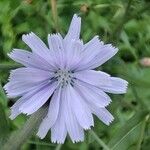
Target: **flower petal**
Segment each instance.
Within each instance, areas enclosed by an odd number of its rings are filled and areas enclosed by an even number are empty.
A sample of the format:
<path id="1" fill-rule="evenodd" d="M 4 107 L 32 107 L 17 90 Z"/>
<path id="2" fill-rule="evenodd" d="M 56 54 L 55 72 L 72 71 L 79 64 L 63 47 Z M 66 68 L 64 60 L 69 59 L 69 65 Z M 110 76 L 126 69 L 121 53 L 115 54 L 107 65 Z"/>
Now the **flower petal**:
<path id="1" fill-rule="evenodd" d="M 11 108 L 11 112 L 10 119 L 14 119 L 21 113 L 19 109 L 21 106 L 21 105 L 25 103 L 27 99 L 28 100 L 30 98 L 39 91 L 41 90 L 39 89 L 42 89 L 45 85 L 46 84 L 42 85 L 43 84 L 39 85 L 27 93 L 23 95 L 20 99 L 19 98 Z"/>
<path id="2" fill-rule="evenodd" d="M 29 115 L 35 112 L 36 111 L 45 104 L 48 99 L 53 93 L 57 86 L 57 83 L 51 83 L 53 84 L 49 85 L 46 86 L 31 97 L 23 104 L 21 106 L 19 109 L 22 113 Z"/>
<path id="3" fill-rule="evenodd" d="M 43 84 L 43 82 L 39 84 L 40 83 L 34 83 L 26 82 L 26 83 L 19 81 L 20 82 L 16 81 L 11 81 L 13 82 L 8 82 L 4 87 L 4 88 L 6 91 L 7 95 L 9 98 L 13 98 L 18 97 L 23 95 L 27 92 L 31 91 L 32 90 L 40 85 L 42 85 L 46 83 L 44 82 Z"/>
<path id="4" fill-rule="evenodd" d="M 53 76 L 53 73 L 39 69 L 33 68 L 29 68 L 21 67 L 23 68 L 19 68 L 11 71 L 9 79 L 9 81 L 13 82 L 12 81 L 30 82 L 32 83 L 39 82 L 49 79 Z"/>
<path id="5" fill-rule="evenodd" d="M 63 98 L 64 101 L 63 102 L 65 106 L 65 122 L 67 130 L 71 139 L 73 143 L 81 141 L 85 140 L 84 139 L 84 133 L 83 129 L 79 124 L 73 111 L 71 107 L 72 103 L 72 95 L 70 95 L 70 86 L 66 86 L 68 87 L 64 88 L 63 96 L 64 100 Z"/>
<path id="6" fill-rule="evenodd" d="M 106 108 L 101 108 L 96 107 L 92 108 L 93 112 L 92 110 L 93 114 L 94 114 L 104 123 L 107 125 L 109 125 L 114 119 L 114 118 L 109 112 Z"/>
<path id="7" fill-rule="evenodd" d="M 34 89 L 34 88 L 44 84 L 46 84 L 51 81 L 50 80 L 53 75 L 51 72 L 48 72 L 46 71 L 33 68 L 21 68 L 11 71 L 10 78 L 9 76 L 9 81 L 4 87 L 5 91 L 6 89 L 7 95 L 8 97 L 12 98 L 16 97 L 21 96 L 27 92 L 28 92 Z"/>
<path id="8" fill-rule="evenodd" d="M 59 67 L 64 68 L 64 49 L 63 40 L 62 36 L 58 33 L 56 34 L 48 35 L 48 41 L 49 47 L 53 56 L 53 59 L 55 64 L 59 69 Z"/>
<path id="9" fill-rule="evenodd" d="M 72 19 L 68 32 L 64 39 L 64 41 L 69 42 L 70 39 L 75 39 L 75 40 L 79 39 L 81 27 L 81 18 L 79 17 L 75 14 Z"/>
<path id="10" fill-rule="evenodd" d="M 54 94 L 51 99 L 50 102 L 48 113 L 46 117 L 45 117 L 40 125 L 37 135 L 42 139 L 44 138 L 50 129 L 54 124 L 56 121 L 58 117 L 58 114 L 60 110 L 59 111 L 60 106 L 61 90 L 61 88 L 57 89 L 54 93 Z"/>
<path id="11" fill-rule="evenodd" d="M 106 85 L 101 87 L 103 91 L 104 90 L 105 92 L 117 94 L 122 94 L 126 93 L 128 84 L 128 82 L 120 78 L 115 77 L 111 77 L 110 80 L 111 84 L 110 85 Z"/>
<path id="12" fill-rule="evenodd" d="M 73 75 L 73 77 L 77 78 L 77 79 L 82 81 L 88 83 L 97 87 L 101 87 L 103 85 L 109 85 L 110 83 L 110 75 L 108 75 L 108 74 L 101 71 L 87 70 L 83 71 L 75 72 Z"/>
<path id="13" fill-rule="evenodd" d="M 90 110 L 87 105 L 84 101 L 84 100 L 71 85 L 67 85 L 71 87 L 68 88 L 69 91 L 67 92 L 71 95 L 69 96 L 72 97 L 72 103 L 71 103 L 72 105 L 71 106 L 72 110 L 74 113 L 80 125 L 81 126 L 85 129 L 90 129 L 91 126 L 95 126 L 94 125 L 93 117 Z"/>
<path id="14" fill-rule="evenodd" d="M 55 143 L 63 144 L 67 135 L 67 130 L 65 124 L 64 118 L 60 115 L 57 120 L 55 124 L 54 125 L 53 127 L 52 125 L 51 132 L 51 140 L 54 144 Z"/>
<path id="15" fill-rule="evenodd" d="M 41 57 L 28 51 L 19 49 L 15 49 L 9 54 L 8 55 L 9 57 L 15 61 L 22 64 L 23 65 L 27 67 L 37 68 L 43 70 L 53 71 L 56 69 Z"/>
<path id="16" fill-rule="evenodd" d="M 64 96 L 63 98 L 61 93 L 60 107 L 57 119 L 55 123 L 51 128 L 51 140 L 54 144 L 55 143 L 63 144 L 67 135 L 67 131 L 65 123 L 65 119 L 64 119 L 66 114 L 65 109 L 65 105 L 63 101 L 64 100 Z"/>
<path id="17" fill-rule="evenodd" d="M 22 37 L 22 40 L 32 49 L 33 53 L 38 54 L 36 55 L 40 56 L 48 61 L 51 61 L 51 55 L 50 51 L 42 40 L 36 35 L 32 32 L 30 33 L 25 35 L 25 33 Z"/>
<path id="18" fill-rule="evenodd" d="M 66 55 L 65 59 L 66 58 L 65 62 L 67 70 L 68 69 L 73 70 L 73 69 L 78 63 L 81 59 L 81 51 L 83 47 L 83 43 L 79 40 L 70 40 L 68 44 L 67 44 L 65 48 L 66 52 L 64 53 L 66 53 L 65 57 Z"/>
<path id="19" fill-rule="evenodd" d="M 102 47 L 103 49 L 104 44 L 102 41 L 101 43 L 98 36 L 94 36 L 94 38 L 84 45 L 83 50 L 82 48 L 82 52 L 81 55 L 82 53 L 81 57 L 82 55 L 81 65 L 83 65 L 84 63 L 84 65 L 94 58 L 96 55 L 97 57 L 97 55 L 100 51 Z"/>
<path id="20" fill-rule="evenodd" d="M 75 70 L 80 71 L 78 70 L 93 69 L 101 65 L 111 58 L 112 57 L 118 52 L 118 49 L 113 47 L 111 44 L 105 44 L 104 46 L 103 42 L 100 42 L 97 35 L 93 39 L 86 44 L 85 44 L 82 54 L 82 58 Z"/>
<path id="21" fill-rule="evenodd" d="M 100 108 L 105 107 L 109 105 L 111 101 L 110 97 L 104 92 L 100 89 L 99 89 L 94 86 L 84 83 L 79 81 L 80 82 L 75 82 L 75 86 L 79 92 L 89 104 L 91 107 L 91 105 L 96 106 Z"/>
<path id="22" fill-rule="evenodd" d="M 111 101 L 111 100 L 107 94 L 106 94 L 101 90 L 93 86 L 89 85 L 88 85 L 84 83 L 83 86 L 85 86 L 86 90 L 88 89 L 87 88 L 91 89 L 89 91 L 84 91 L 82 87 L 78 88 L 79 93 L 84 97 L 90 107 L 90 109 L 92 112 L 94 114 L 102 121 L 107 125 L 109 125 L 113 120 L 114 119 L 112 115 L 108 112 L 106 108 L 104 108 L 101 107 L 102 104 L 103 106 L 104 107 L 105 105 L 107 106 Z M 95 93 L 102 97 L 103 95 L 103 99 L 98 99 L 98 96 L 96 100 L 96 96 Z M 93 94 L 93 98 L 89 97 Z M 104 101 L 100 103 L 100 100 Z M 81 86 L 81 81 L 80 84 Z M 79 86 L 79 83 L 78 84 Z"/>

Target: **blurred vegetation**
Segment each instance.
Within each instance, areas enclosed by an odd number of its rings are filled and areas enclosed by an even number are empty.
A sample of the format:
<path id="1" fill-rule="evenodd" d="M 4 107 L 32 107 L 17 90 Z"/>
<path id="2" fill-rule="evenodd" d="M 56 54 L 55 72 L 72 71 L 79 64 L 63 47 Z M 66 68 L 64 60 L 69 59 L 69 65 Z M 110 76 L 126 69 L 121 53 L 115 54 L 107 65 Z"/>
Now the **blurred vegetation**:
<path id="1" fill-rule="evenodd" d="M 13 132 L 22 127 L 27 119 L 27 117 L 21 115 L 11 122 L 9 118 L 10 110 L 9 108 L 15 101 L 6 97 L 2 87 L 7 81 L 9 70 L 19 66 L 7 57 L 8 52 L 12 51 L 12 48 L 18 48 L 27 49 L 27 47 L 21 40 L 22 34 L 31 32 L 32 31 L 38 35 L 46 42 L 48 33 L 52 33 L 59 31 L 63 36 L 67 32 L 70 21 L 74 13 L 79 14 L 82 18 L 82 28 L 81 37 L 85 43 L 95 35 L 99 35 L 102 40 L 107 43 L 112 43 L 120 49 L 117 55 L 98 69 L 104 70 L 114 76 L 122 77 L 129 82 L 129 86 L 127 94 L 123 95 L 111 95 L 113 101 L 108 108 L 114 116 L 115 118 L 114 122 L 108 127 L 95 118 L 95 126 L 92 132 L 87 131 L 85 140 L 83 143 L 73 144 L 68 137 L 64 145 L 51 144 L 49 133 L 45 139 L 41 140 L 34 135 L 23 144 L 21 150 L 47 150 L 52 149 L 61 150 L 59 149 L 70 150 L 98 150 L 102 149 L 125 150 L 150 150 L 150 66 L 150 0 L 80 0 L 76 1 L 72 0 L 57 0 L 57 7 L 58 17 L 55 11 L 55 8 L 51 9 L 52 0 L 0 0 L 0 150 L 3 150 L 2 146 Z M 145 58 L 145 56 L 147 61 L 141 61 Z"/>

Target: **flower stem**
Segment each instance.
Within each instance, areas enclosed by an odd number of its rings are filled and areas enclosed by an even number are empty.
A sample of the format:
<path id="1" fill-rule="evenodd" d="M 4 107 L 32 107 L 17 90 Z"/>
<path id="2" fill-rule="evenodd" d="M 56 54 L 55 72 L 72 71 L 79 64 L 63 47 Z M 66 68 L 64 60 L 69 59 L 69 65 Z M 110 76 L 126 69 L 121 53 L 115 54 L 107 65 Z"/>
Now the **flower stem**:
<path id="1" fill-rule="evenodd" d="M 60 144 L 56 146 L 55 150 L 61 150 L 62 145 Z"/>
<path id="2" fill-rule="evenodd" d="M 104 148 L 104 150 L 110 150 L 110 148 L 101 140 L 93 130 L 90 131 L 90 132 L 93 137 L 98 143 L 98 144 Z"/>
<path id="3" fill-rule="evenodd" d="M 50 0 L 50 2 L 52 10 L 52 14 L 54 22 L 56 32 L 60 31 L 59 30 L 58 19 L 57 7 L 57 3 L 56 0 Z"/>
<path id="4" fill-rule="evenodd" d="M 2 148 L 4 150 L 16 150 L 21 149 L 21 147 L 29 138 L 36 130 L 36 129 L 39 125 L 41 121 L 45 115 L 47 111 L 47 105 L 45 105 L 42 107 L 30 117 L 26 123 L 22 128 L 15 132 L 11 134 L 9 138 L 6 142 Z"/>

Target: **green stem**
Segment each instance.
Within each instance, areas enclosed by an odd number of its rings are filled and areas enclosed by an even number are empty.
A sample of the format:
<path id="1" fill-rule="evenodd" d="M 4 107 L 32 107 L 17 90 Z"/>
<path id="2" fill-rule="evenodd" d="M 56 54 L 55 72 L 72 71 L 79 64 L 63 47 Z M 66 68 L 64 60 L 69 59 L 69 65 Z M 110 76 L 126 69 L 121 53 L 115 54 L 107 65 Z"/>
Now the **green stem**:
<path id="1" fill-rule="evenodd" d="M 110 148 L 101 140 L 93 130 L 90 131 L 90 132 L 93 137 L 98 143 L 98 144 L 104 148 L 104 150 L 110 150 Z"/>
<path id="2" fill-rule="evenodd" d="M 60 144 L 56 146 L 55 150 L 61 150 L 62 145 Z"/>
<path id="3" fill-rule="evenodd" d="M 47 105 L 45 105 L 41 108 L 31 116 L 23 127 L 24 128 L 22 128 L 17 131 L 13 133 L 12 134 L 2 148 L 4 150 L 16 150 L 20 149 L 23 144 L 29 139 L 36 130 L 36 129 L 39 125 L 41 121 L 45 115 L 47 111 Z"/>

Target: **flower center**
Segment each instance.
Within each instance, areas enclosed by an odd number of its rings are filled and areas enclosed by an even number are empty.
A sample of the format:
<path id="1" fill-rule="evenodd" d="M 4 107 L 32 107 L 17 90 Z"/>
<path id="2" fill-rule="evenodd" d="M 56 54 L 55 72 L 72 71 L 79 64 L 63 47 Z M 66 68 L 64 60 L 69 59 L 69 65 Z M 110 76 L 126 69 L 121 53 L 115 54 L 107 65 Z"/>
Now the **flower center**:
<path id="1" fill-rule="evenodd" d="M 65 86 L 70 83 L 70 84 L 74 81 L 72 79 L 74 78 L 72 76 L 73 72 L 66 70 L 60 70 L 59 68 L 59 70 L 55 72 L 55 76 L 53 76 L 57 79 L 61 86 Z"/>

